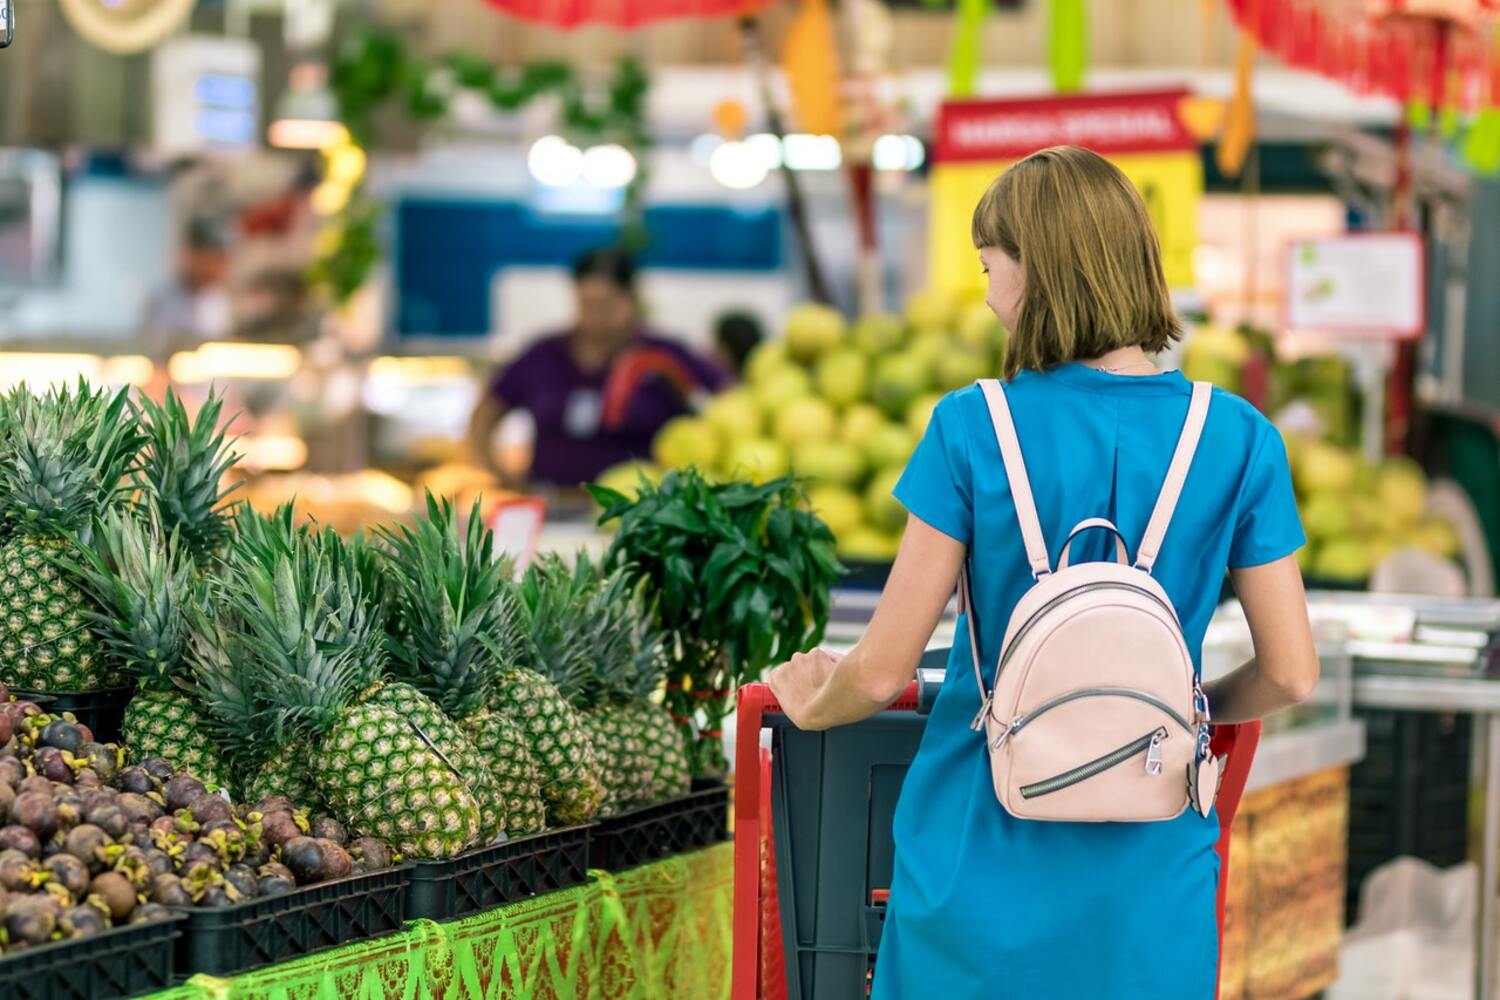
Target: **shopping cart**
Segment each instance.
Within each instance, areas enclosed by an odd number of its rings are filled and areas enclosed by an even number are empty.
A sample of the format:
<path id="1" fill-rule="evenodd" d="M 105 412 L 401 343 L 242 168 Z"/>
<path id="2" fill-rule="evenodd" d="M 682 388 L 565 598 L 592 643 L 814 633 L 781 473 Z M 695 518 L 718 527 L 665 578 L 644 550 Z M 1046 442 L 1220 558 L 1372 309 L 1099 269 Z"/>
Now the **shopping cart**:
<path id="1" fill-rule="evenodd" d="M 941 685 L 947 650 L 930 652 L 912 685 L 887 710 L 862 723 L 819 733 L 800 732 L 781 712 L 766 684 L 747 684 L 739 690 L 736 749 L 733 1000 L 863 1000 L 868 996 L 889 890 L 893 861 L 892 818 L 902 779 L 916 751 L 929 709 Z M 1231 828 L 1259 739 L 1260 723 L 1214 727 L 1213 752 L 1229 756 L 1218 804 L 1222 832 L 1217 848 L 1221 861 L 1217 917 L 1222 938 Z M 761 746 L 762 729 L 771 730 L 769 751 Z"/>

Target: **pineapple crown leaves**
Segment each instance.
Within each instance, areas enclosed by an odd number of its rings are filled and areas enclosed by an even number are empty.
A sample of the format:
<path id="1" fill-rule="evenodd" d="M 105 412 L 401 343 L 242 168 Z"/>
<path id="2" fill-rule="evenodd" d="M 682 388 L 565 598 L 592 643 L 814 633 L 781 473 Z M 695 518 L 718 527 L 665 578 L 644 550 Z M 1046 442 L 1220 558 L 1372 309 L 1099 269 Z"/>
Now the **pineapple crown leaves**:
<path id="1" fill-rule="evenodd" d="M 187 628 L 184 659 L 194 681 L 199 700 L 206 710 L 203 714 L 204 723 L 216 743 L 239 773 L 250 772 L 279 749 L 278 744 L 266 739 L 262 725 L 271 708 L 261 695 L 248 660 L 232 655 L 232 637 L 238 633 L 239 624 L 233 614 L 221 608 L 210 613 L 207 600 L 199 600 L 186 605 L 184 616 Z M 217 590 L 216 582 L 206 586 L 205 590 Z"/>
<path id="2" fill-rule="evenodd" d="M 222 551 L 231 534 L 227 497 L 235 487 L 222 488 L 223 476 L 238 459 L 219 424 L 223 398 L 212 391 L 194 421 L 180 398 L 169 389 L 162 404 L 142 395 L 136 403 L 136 412 L 147 442 L 136 477 L 165 528 L 176 532 L 199 566 L 205 566 Z"/>
<path id="3" fill-rule="evenodd" d="M 513 645 L 509 563 L 496 558 L 492 533 L 484 526 L 478 501 L 472 507 L 465 528 L 460 529 L 453 504 L 427 493 L 427 513 L 412 525 L 387 526 L 379 531 L 387 553 L 385 562 L 390 572 L 390 594 L 387 633 L 393 673 L 434 699 L 452 717 L 463 718 L 484 707 L 504 649 Z"/>
<path id="4" fill-rule="evenodd" d="M 377 617 L 353 567 L 358 559 L 332 530 L 317 532 L 292 524 L 289 510 L 281 510 L 268 518 L 248 512 L 235 519 L 239 530 L 233 555 L 213 586 L 212 599 L 216 614 L 233 625 L 218 630 L 197 630 L 207 638 L 208 656 L 196 658 L 201 683 L 210 688 L 226 683 L 243 693 L 239 706 L 249 705 L 257 729 L 269 733 L 272 748 L 324 733 L 385 673 L 385 658 Z M 239 670 L 232 678 L 202 678 L 205 662 L 209 671 Z M 211 713 L 219 712 L 212 689 L 204 700 Z"/>
<path id="5" fill-rule="evenodd" d="M 0 432 L 5 438 L 0 450 L 0 519 L 12 530 L 40 536 L 76 534 L 86 542 L 95 519 L 124 496 L 145 439 L 129 403 L 127 391 L 94 390 L 81 378 L 75 387 L 54 387 L 37 396 L 22 385 L 0 398 Z"/>
<path id="6" fill-rule="evenodd" d="M 521 632 L 520 658 L 525 665 L 549 678 L 571 702 L 588 709 L 606 701 L 642 700 L 655 689 L 662 668 L 661 640 L 647 618 L 641 586 L 622 569 L 606 570 L 581 552 L 571 567 L 555 553 L 543 557 L 529 569 L 518 588 Z"/>
<path id="7" fill-rule="evenodd" d="M 95 605 L 84 612 L 89 626 L 101 643 L 144 688 L 191 687 L 183 666 L 188 639 L 186 609 L 202 599 L 201 588 L 191 560 L 186 557 L 175 532 L 167 532 L 153 515 L 137 516 L 136 510 L 112 509 L 95 523 L 92 547 L 76 542 L 69 553 L 58 558 L 61 565 L 74 575 Z"/>

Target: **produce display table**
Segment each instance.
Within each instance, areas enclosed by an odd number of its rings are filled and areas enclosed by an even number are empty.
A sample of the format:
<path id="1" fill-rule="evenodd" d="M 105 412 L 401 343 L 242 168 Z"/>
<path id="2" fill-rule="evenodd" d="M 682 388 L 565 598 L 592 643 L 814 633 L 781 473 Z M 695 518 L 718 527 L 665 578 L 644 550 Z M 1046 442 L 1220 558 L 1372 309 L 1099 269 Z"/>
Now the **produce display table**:
<path id="1" fill-rule="evenodd" d="M 230 979 L 196 976 L 179 988 L 151 995 L 151 1000 L 514 1000 L 588 998 L 615 1000 L 708 1000 L 729 995 L 732 936 L 732 844 L 726 843 L 615 874 L 596 872 L 592 882 L 450 922 L 412 921 L 401 934 L 336 949 Z"/>

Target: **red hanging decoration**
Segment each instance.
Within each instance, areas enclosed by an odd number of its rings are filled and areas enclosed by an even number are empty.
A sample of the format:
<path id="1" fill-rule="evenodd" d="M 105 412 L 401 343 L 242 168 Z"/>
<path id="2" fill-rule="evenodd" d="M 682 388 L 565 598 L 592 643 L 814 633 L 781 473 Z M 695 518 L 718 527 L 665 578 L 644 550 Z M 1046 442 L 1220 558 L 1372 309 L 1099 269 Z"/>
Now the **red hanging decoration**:
<path id="1" fill-rule="evenodd" d="M 512 16 L 564 29 L 572 29 L 588 24 L 600 24 L 630 29 L 670 19 L 738 16 L 753 13 L 767 6 L 776 0 L 485 0 L 488 4 Z"/>
<path id="2" fill-rule="evenodd" d="M 1253 36 L 1261 47 L 1291 66 L 1338 80 L 1358 93 L 1383 95 L 1404 103 L 1414 100 L 1433 106 L 1472 110 L 1500 103 L 1500 94 L 1490 79 L 1500 58 L 1493 38 L 1500 29 L 1500 0 L 1227 0 L 1236 23 Z"/>

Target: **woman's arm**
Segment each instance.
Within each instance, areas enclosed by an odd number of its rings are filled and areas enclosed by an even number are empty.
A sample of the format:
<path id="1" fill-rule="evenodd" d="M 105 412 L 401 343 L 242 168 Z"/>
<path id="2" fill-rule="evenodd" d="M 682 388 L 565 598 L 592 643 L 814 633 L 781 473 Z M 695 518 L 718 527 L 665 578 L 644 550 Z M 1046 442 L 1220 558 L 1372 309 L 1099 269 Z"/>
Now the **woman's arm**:
<path id="1" fill-rule="evenodd" d="M 1264 565 L 1230 571 L 1234 587 L 1244 609 L 1251 633 L 1255 657 L 1229 674 L 1204 686 L 1215 721 L 1229 723 L 1253 721 L 1299 703 L 1311 696 L 1319 677 L 1320 666 L 1309 620 L 1301 575 L 1293 555 Z"/>
<path id="2" fill-rule="evenodd" d="M 913 516 L 908 521 L 900 550 L 871 622 L 863 638 L 847 656 L 837 658 L 823 649 L 799 655 L 771 672 L 767 679 L 784 713 L 802 730 L 819 730 L 860 721 L 881 711 L 905 690 L 952 595 L 967 550 L 963 544 Z"/>

